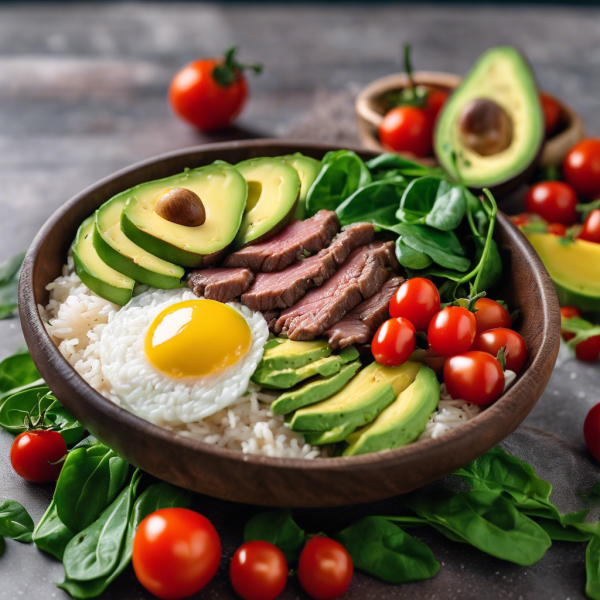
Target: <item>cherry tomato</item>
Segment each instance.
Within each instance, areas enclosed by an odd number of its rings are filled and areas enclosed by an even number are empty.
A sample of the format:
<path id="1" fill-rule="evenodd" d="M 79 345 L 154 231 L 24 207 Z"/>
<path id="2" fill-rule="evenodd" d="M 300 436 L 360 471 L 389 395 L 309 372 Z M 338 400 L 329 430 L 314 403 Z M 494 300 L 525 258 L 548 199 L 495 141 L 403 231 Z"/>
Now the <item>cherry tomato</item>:
<path id="1" fill-rule="evenodd" d="M 383 146 L 388 150 L 411 153 L 418 157 L 425 157 L 432 154 L 432 137 L 430 120 L 424 111 L 413 106 L 400 106 L 390 110 L 385 116 L 379 127 L 379 138 Z"/>
<path id="2" fill-rule="evenodd" d="M 308 595 L 316 600 L 332 600 L 342 595 L 350 585 L 354 569 L 352 559 L 344 547 L 336 541 L 322 536 L 316 536 L 307 542 L 299 558 L 298 571 L 298 576 L 302 587 Z"/>
<path id="3" fill-rule="evenodd" d="M 475 337 L 476 331 L 476 318 L 474 314 L 465 308 L 456 306 L 450 306 L 443 309 L 432 318 L 428 328 L 428 338 L 431 348 L 437 353 L 443 356 L 450 356 L 466 352 L 470 349 Z"/>
<path id="4" fill-rule="evenodd" d="M 575 352 L 577 359 L 586 362 L 595 362 L 600 355 L 600 336 L 593 336 L 575 345 Z"/>
<path id="5" fill-rule="evenodd" d="M 430 122 L 433 132 L 433 127 L 437 117 L 449 96 L 449 92 L 437 88 L 433 88 L 427 92 L 426 105 L 423 109 Z"/>
<path id="6" fill-rule="evenodd" d="M 547 138 L 555 131 L 560 119 L 561 111 L 560 105 L 555 98 L 543 92 L 540 92 L 540 99 L 544 115 L 545 127 L 545 134 Z"/>
<path id="7" fill-rule="evenodd" d="M 522 213 L 520 214 L 511 216 L 510 218 L 517 227 L 521 227 L 526 225 L 530 223 L 531 219 L 531 217 L 529 213 Z"/>
<path id="8" fill-rule="evenodd" d="M 600 209 L 595 209 L 590 212 L 585 221 L 581 232 L 578 237 L 580 239 L 595 243 L 600 243 Z"/>
<path id="9" fill-rule="evenodd" d="M 510 328 L 511 322 L 510 315 L 506 309 L 498 302 L 484 297 L 476 301 L 475 306 L 477 310 L 475 313 L 476 327 L 476 333 L 478 334 L 490 329 L 502 327 Z"/>
<path id="10" fill-rule="evenodd" d="M 567 307 L 561 307 L 560 311 L 561 315 L 561 318 L 569 319 L 569 318 L 582 316 L 580 312 L 576 307 L 565 306 Z M 563 338 L 567 341 L 575 337 L 575 334 L 561 329 L 561 334 Z"/>
<path id="11" fill-rule="evenodd" d="M 472 346 L 473 350 L 485 352 L 496 357 L 501 348 L 505 348 L 506 368 L 518 374 L 521 371 L 527 360 L 528 354 L 527 346 L 523 338 L 516 332 L 510 329 L 501 327 L 502 328 L 491 329 L 477 335 Z"/>
<path id="12" fill-rule="evenodd" d="M 384 322 L 377 331 L 372 341 L 371 348 L 374 357 L 376 361 L 383 365 L 390 366 L 398 366 L 408 360 L 415 347 L 415 328 L 411 322 L 404 318 L 393 318 Z"/>
<path id="13" fill-rule="evenodd" d="M 252 541 L 244 544 L 237 550 L 232 559 L 230 567 L 230 580 L 235 591 L 244 600 L 275 600 L 281 593 L 286 585 L 288 573 L 288 566 L 284 555 L 281 550 L 271 543 L 264 541 Z"/>
<path id="14" fill-rule="evenodd" d="M 439 293 L 436 287 L 430 280 L 418 277 L 406 281 L 400 286 L 390 301 L 389 312 L 392 317 L 402 317 L 409 320 L 414 326 L 416 330 L 425 330 L 435 314 L 440 311 L 440 306 L 441 302 Z"/>
<path id="15" fill-rule="evenodd" d="M 595 459 L 600 462 L 600 404 L 596 404 L 588 413 L 584 422 L 583 431 L 585 442 L 588 449 Z"/>
<path id="16" fill-rule="evenodd" d="M 43 430 L 33 430 L 23 432 L 16 437 L 12 445 L 10 455 L 12 467 L 19 476 L 31 482 L 39 483 L 57 480 L 63 465 L 62 459 L 67 453 L 67 446 L 61 434 L 55 431 Z"/>
<path id="17" fill-rule="evenodd" d="M 141 584 L 151 593 L 164 600 L 174 600 L 187 597 L 201 590 L 212 580 L 218 569 L 221 556 L 221 544 L 217 533 L 211 523 L 203 516 L 191 510 L 179 508 L 168 508 L 159 510 L 149 515 L 140 523 L 134 539 L 132 560 L 136 575 Z"/>
<path id="18" fill-rule="evenodd" d="M 230 49 L 224 57 L 197 60 L 183 67 L 174 77 L 169 88 L 169 99 L 174 112 L 187 121 L 204 131 L 219 129 L 229 126 L 243 109 L 248 93 L 248 86 L 242 70 L 250 68 L 259 74 L 261 70 L 260 65 L 243 65 L 237 62 L 234 49 Z"/>
<path id="19" fill-rule="evenodd" d="M 549 223 L 547 229 L 548 233 L 554 235 L 561 236 L 561 237 L 566 235 L 567 230 L 566 226 L 560 223 Z"/>
<path id="20" fill-rule="evenodd" d="M 498 360 L 489 353 L 477 351 L 471 351 L 448 358 L 444 366 L 444 381 L 448 392 L 453 398 L 462 400 L 479 405 L 487 405 L 497 400 L 503 394 L 505 378 L 502 369 Z"/>
<path id="21" fill-rule="evenodd" d="M 563 164 L 563 175 L 566 182 L 573 187 L 577 195 L 589 199 L 597 198 L 600 194 L 600 138 L 589 138 L 581 141 L 572 148 L 565 158 Z"/>
<path id="22" fill-rule="evenodd" d="M 564 225 L 571 225 L 578 221 L 578 214 L 576 210 L 577 201 L 577 197 L 572 187 L 560 181 L 546 181 L 533 185 L 528 191 L 526 197 L 526 211 L 537 214 L 547 221 L 553 223 L 560 223 Z"/>

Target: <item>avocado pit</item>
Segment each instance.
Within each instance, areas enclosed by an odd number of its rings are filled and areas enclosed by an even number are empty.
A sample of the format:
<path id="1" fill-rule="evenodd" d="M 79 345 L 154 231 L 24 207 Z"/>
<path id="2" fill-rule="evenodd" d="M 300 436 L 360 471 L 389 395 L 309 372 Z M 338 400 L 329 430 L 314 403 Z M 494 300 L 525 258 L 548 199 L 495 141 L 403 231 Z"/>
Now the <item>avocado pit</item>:
<path id="1" fill-rule="evenodd" d="M 512 122 L 506 111 L 493 100 L 482 98 L 472 100 L 464 106 L 459 117 L 459 130 L 462 141 L 471 150 L 482 156 L 490 156 L 506 150 L 512 144 Z"/>
<path id="2" fill-rule="evenodd" d="M 155 212 L 161 217 L 170 222 L 184 226 L 191 227 L 196 227 L 202 225 L 206 219 L 206 215 L 204 205 L 198 195 L 191 190 L 184 188 L 177 187 L 166 190 L 159 198 L 154 207 Z"/>

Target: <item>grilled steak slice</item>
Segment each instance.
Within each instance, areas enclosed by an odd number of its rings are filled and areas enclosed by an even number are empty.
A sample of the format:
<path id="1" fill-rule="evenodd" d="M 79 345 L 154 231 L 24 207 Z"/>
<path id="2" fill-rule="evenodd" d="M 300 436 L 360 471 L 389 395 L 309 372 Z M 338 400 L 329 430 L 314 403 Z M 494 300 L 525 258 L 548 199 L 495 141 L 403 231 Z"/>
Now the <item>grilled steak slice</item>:
<path id="1" fill-rule="evenodd" d="M 390 275 L 387 267 L 397 268 L 398 264 L 394 252 L 394 243 L 380 241 L 356 249 L 342 266 L 324 285 L 309 292 L 298 303 L 282 312 L 275 326 L 275 332 L 287 331 L 289 339 L 298 340 L 310 340 L 322 334 L 364 300 L 374 295 L 383 285 Z"/>
<path id="2" fill-rule="evenodd" d="M 359 223 L 350 226 L 340 233 L 333 241 L 330 246 L 322 250 L 317 254 L 288 267 L 282 271 L 271 273 L 260 273 L 256 275 L 255 282 L 248 292 L 242 296 L 242 302 L 252 309 L 265 311 L 277 308 L 284 309 L 293 305 L 300 300 L 310 288 L 321 286 L 347 258 L 352 251 L 359 247 L 372 241 L 374 236 L 373 226 L 369 223 Z"/>
<path id="3" fill-rule="evenodd" d="M 379 327 L 389 316 L 389 303 L 393 295 L 404 280 L 402 277 L 393 277 L 387 281 L 375 295 L 361 303 L 353 310 L 324 333 L 331 346 L 336 349 L 352 345 L 369 343 Z"/>
<path id="4" fill-rule="evenodd" d="M 225 303 L 241 295 L 249 289 L 254 279 L 254 274 L 249 269 L 243 268 L 209 268 L 196 270 L 191 273 L 188 278 L 188 285 L 195 294 L 210 299 Z"/>
<path id="5" fill-rule="evenodd" d="M 255 272 L 271 272 L 281 270 L 291 264 L 306 251 L 312 254 L 316 253 L 329 244 L 339 229 L 339 223 L 335 212 L 322 210 L 311 218 L 303 221 L 294 221 L 272 238 L 266 241 L 251 245 L 229 255 L 224 262 L 225 267 L 246 267 Z"/>
<path id="6" fill-rule="evenodd" d="M 276 322 L 279 316 L 279 311 L 273 310 L 269 310 L 271 311 L 266 311 L 262 314 L 267 322 L 267 323 L 269 330 L 273 331 Z"/>

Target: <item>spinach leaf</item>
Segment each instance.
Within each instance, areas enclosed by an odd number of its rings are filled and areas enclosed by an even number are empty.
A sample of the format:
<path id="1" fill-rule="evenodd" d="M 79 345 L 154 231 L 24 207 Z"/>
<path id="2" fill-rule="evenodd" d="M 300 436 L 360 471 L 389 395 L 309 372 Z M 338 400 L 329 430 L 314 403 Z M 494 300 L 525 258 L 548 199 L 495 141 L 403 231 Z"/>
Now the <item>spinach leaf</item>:
<path id="1" fill-rule="evenodd" d="M 587 578 L 585 590 L 587 597 L 593 600 L 600 600 L 600 535 L 594 535 L 588 545 L 586 551 L 586 576 Z"/>
<path id="2" fill-rule="evenodd" d="M 467 209 L 470 216 L 473 220 L 473 224 L 475 229 L 473 232 L 485 237 L 489 226 L 489 216 L 482 201 L 471 193 L 470 191 L 466 190 Z"/>
<path id="3" fill-rule="evenodd" d="M 22 386 L 29 384 L 38 380 L 43 383 L 40 379 L 40 375 L 29 353 L 30 352 L 19 352 L 5 358 L 0 364 L 0 396 L 4 396 L 8 392 Z"/>
<path id="4" fill-rule="evenodd" d="M 334 210 L 345 200 L 359 189 L 371 183 L 371 175 L 365 164 L 354 152 L 346 150 L 330 151 L 323 158 L 320 171 L 308 192 L 306 201 L 308 217 L 323 209 Z"/>
<path id="5" fill-rule="evenodd" d="M 393 153 L 384 153 L 367 161 L 366 165 L 375 180 L 385 177 L 385 173 L 394 172 L 394 176 L 401 175 L 408 178 L 413 178 L 422 177 L 430 175 L 438 175 L 443 176 L 444 171 L 440 168 L 426 166 L 415 162 Z"/>
<path id="6" fill-rule="evenodd" d="M 37 418 L 55 402 L 55 398 L 49 393 L 49 388 L 44 385 L 40 387 L 31 387 L 10 396 L 6 399 L 0 408 L 0 426 L 15 435 L 27 430 L 26 419 L 29 414 L 34 421 Z"/>
<path id="7" fill-rule="evenodd" d="M 69 453 L 60 474 L 54 495 L 58 517 L 70 529 L 75 532 L 81 531 L 93 523 L 115 498 L 123 485 L 127 476 L 129 467 L 128 463 L 113 451 L 93 438 L 87 438 Z"/>
<path id="8" fill-rule="evenodd" d="M 389 583 L 395 584 L 428 579 L 434 576 L 440 567 L 430 550 L 425 544 L 406 533 L 397 526 L 382 517 L 371 516 L 362 519 L 333 537 L 346 548 L 352 559 L 355 568 Z"/>
<path id="9" fill-rule="evenodd" d="M 401 265 L 408 269 L 424 269 L 431 265 L 433 261 L 429 256 L 412 248 L 404 243 L 402 236 L 399 236 L 396 241 L 396 255 L 398 260 Z"/>
<path id="10" fill-rule="evenodd" d="M 46 421 L 52 423 L 62 436 L 68 447 L 76 445 L 82 438 L 85 430 L 85 426 L 71 415 L 69 411 L 65 408 L 56 400 L 55 400 L 46 413 Z"/>
<path id="11" fill-rule="evenodd" d="M 445 179 L 437 177 L 422 177 L 411 182 L 404 192 L 397 215 L 398 219 L 406 223 L 422 223 L 443 231 L 449 231 L 458 227 L 465 215 L 467 204 L 466 194 L 469 192 L 464 187 L 451 183 Z"/>
<path id="12" fill-rule="evenodd" d="M 385 226 L 394 225 L 397 221 L 395 214 L 397 210 L 404 191 L 407 187 L 404 178 L 394 178 L 371 183 L 358 190 L 339 205 L 336 210 L 341 226 L 364 221 L 380 224 Z"/>
<path id="13" fill-rule="evenodd" d="M 0 536 L 6 537 L 18 541 L 28 543 L 32 542 L 32 535 L 34 528 L 34 523 L 27 511 L 21 504 L 13 500 L 5 499 L 0 499 Z"/>
<path id="14" fill-rule="evenodd" d="M 62 561 L 66 546 L 75 534 L 62 523 L 58 516 L 56 509 L 55 500 L 53 500 L 35 529 L 33 536 L 33 541 L 37 547 L 55 556 L 58 560 Z"/>
<path id="15" fill-rule="evenodd" d="M 480 292 L 488 290 L 500 280 L 503 268 L 502 261 L 497 243 L 492 239 L 489 242 L 489 247 L 487 255 L 481 269 L 481 274 L 478 285 L 477 291 Z M 475 250 L 474 264 L 478 264 L 482 257 L 486 242 L 485 238 L 479 237 L 474 238 Z"/>
<path id="16" fill-rule="evenodd" d="M 284 554 L 289 564 L 295 562 L 298 558 L 306 540 L 306 533 L 296 524 L 291 515 L 291 511 L 288 509 L 281 511 L 272 511 L 261 513 L 251 519 L 246 525 L 244 532 L 244 541 L 261 540 L 270 542 L 277 546 Z"/>
<path id="17" fill-rule="evenodd" d="M 406 506 L 431 523 L 441 525 L 440 531 L 449 530 L 453 535 L 451 539 L 457 536 L 479 549 L 493 556 L 524 566 L 532 565 L 541 559 L 551 544 L 550 537 L 541 527 L 528 517 L 519 512 L 516 507 L 502 496 L 500 492 L 480 491 L 458 493 L 444 492 L 428 497 L 416 494 L 406 502 Z"/>
<path id="18" fill-rule="evenodd" d="M 580 542 L 589 541 L 593 536 L 593 532 L 580 531 L 572 526 L 564 527 L 558 522 L 554 520 L 546 518 L 534 518 L 533 520 L 544 529 L 551 539 L 551 540 L 575 542 Z"/>
<path id="19" fill-rule="evenodd" d="M 21 267 L 25 256 L 25 252 L 21 252 L 0 264 L 0 319 L 4 319 L 13 315 L 18 306 L 17 301 L 18 283 Z"/>

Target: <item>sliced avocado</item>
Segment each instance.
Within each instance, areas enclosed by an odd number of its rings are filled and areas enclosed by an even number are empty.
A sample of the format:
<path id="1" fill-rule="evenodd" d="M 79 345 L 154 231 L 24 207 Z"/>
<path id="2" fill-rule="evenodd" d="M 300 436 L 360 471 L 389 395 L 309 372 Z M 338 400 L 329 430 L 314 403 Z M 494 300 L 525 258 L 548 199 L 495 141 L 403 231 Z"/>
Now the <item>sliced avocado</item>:
<path id="1" fill-rule="evenodd" d="M 294 215 L 300 191 L 300 180 L 298 174 L 294 168 L 275 158 L 258 158 L 247 160 L 237 164 L 236 168 L 246 180 L 248 187 L 248 196 L 242 221 L 235 239 L 235 247 L 239 248 L 252 243 L 257 243 L 272 237 L 288 224 Z"/>
<path id="2" fill-rule="evenodd" d="M 532 72 L 524 58 L 513 47 L 497 47 L 489 50 L 481 56 L 461 84 L 446 102 L 438 119 L 434 136 L 434 150 L 440 165 L 453 176 L 458 169 L 459 178 L 466 186 L 475 188 L 503 186 L 503 190 L 510 189 L 522 181 L 534 165 L 541 149 L 544 138 L 544 120 L 538 92 Z"/>
<path id="3" fill-rule="evenodd" d="M 270 410 L 275 414 L 287 414 L 302 407 L 317 403 L 328 398 L 343 388 L 346 384 L 354 375 L 361 365 L 360 360 L 344 365 L 339 372 L 327 377 L 318 377 L 302 386 L 281 394 L 270 406 Z"/>
<path id="4" fill-rule="evenodd" d="M 128 238 L 148 252 L 167 261 L 186 267 L 197 267 L 214 263 L 234 240 L 241 223 L 247 195 L 247 184 L 237 169 L 223 162 L 209 166 L 191 169 L 173 176 L 140 184 L 121 194 L 127 201 L 121 217 L 121 227 Z M 205 220 L 201 225 L 195 226 L 182 225 L 159 216 L 154 209 L 157 202 L 166 192 L 178 188 L 192 191 L 202 202 L 205 213 Z"/>
<path id="5" fill-rule="evenodd" d="M 91 290 L 103 298 L 119 305 L 125 305 L 131 299 L 135 282 L 132 278 L 126 276 L 107 265 L 99 256 L 95 249 L 92 241 L 95 222 L 95 214 L 84 220 L 78 230 L 72 249 L 76 272 L 83 283 Z"/>
<path id="6" fill-rule="evenodd" d="M 306 198 L 310 187 L 318 175 L 320 168 L 320 162 L 312 158 L 305 156 L 300 153 L 278 157 L 296 170 L 299 176 L 301 185 L 299 197 L 294 215 L 295 219 L 303 220 L 306 216 Z"/>
<path id="7" fill-rule="evenodd" d="M 274 348 L 280 344 L 285 342 L 286 340 L 282 338 L 272 337 L 267 341 L 263 347 L 264 352 L 265 351 Z"/>
<path id="8" fill-rule="evenodd" d="M 330 430 L 322 432 L 302 432 L 306 442 L 312 445 L 324 445 L 337 443 L 343 441 L 354 431 L 355 426 L 351 420 L 341 425 Z"/>
<path id="9" fill-rule="evenodd" d="M 311 341 L 304 341 L 282 340 L 284 342 L 273 347 L 265 350 L 262 360 L 258 368 L 263 368 L 275 370 L 293 369 L 305 366 L 307 363 L 329 356 L 332 352 L 332 348 L 326 340 L 319 339 Z"/>
<path id="10" fill-rule="evenodd" d="M 292 430 L 308 432 L 328 431 L 350 423 L 353 425 L 353 430 L 374 420 L 381 411 L 395 400 L 398 394 L 408 387 L 414 380 L 422 365 L 408 361 L 398 367 L 387 367 L 374 362 L 361 371 L 342 389 L 328 400 L 297 410 L 289 424 Z"/>
<path id="11" fill-rule="evenodd" d="M 349 445 L 342 454 L 349 456 L 397 448 L 410 443 L 419 437 L 424 430 L 430 416 L 438 405 L 440 394 L 440 386 L 434 371 L 423 364 L 420 369 L 413 383 L 400 394 L 395 401 L 382 411 L 379 415 L 371 424 L 348 437 L 347 441 Z"/>
<path id="12" fill-rule="evenodd" d="M 593 312 L 600 313 L 600 244 L 578 239 L 566 245 L 561 244 L 558 237 L 552 234 L 522 231 L 542 260 L 554 284 L 561 306 L 574 306 L 584 312 Z"/>
<path id="13" fill-rule="evenodd" d="M 338 355 L 341 357 L 344 363 L 348 363 L 357 359 L 360 355 L 357 349 L 353 346 L 348 346 L 340 350 Z"/>
<path id="14" fill-rule="evenodd" d="M 109 266 L 143 284 L 162 289 L 171 289 L 181 286 L 181 280 L 185 273 L 184 268 L 159 258 L 151 254 L 130 240 L 123 232 L 120 225 L 122 212 L 128 197 L 127 192 L 116 196 L 104 204 L 97 210 L 93 238 L 93 244 L 100 258 Z"/>
<path id="15" fill-rule="evenodd" d="M 288 389 L 305 380 L 316 375 L 328 376 L 338 372 L 345 363 L 341 356 L 330 356 L 311 362 L 300 368 L 294 369 L 275 370 L 267 368 L 257 368 L 254 374 L 251 378 L 253 382 L 266 387 L 281 389 Z"/>

